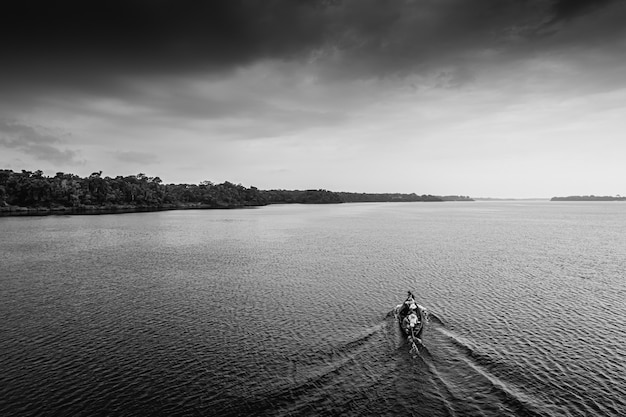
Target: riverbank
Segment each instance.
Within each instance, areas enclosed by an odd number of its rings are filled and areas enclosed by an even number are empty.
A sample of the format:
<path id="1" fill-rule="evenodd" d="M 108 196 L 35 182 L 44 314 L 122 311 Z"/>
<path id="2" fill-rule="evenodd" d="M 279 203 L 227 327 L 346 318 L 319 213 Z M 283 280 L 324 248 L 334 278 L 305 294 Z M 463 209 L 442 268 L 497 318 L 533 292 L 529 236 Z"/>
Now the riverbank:
<path id="1" fill-rule="evenodd" d="M 0 207 L 0 217 L 19 216 L 37 216 L 60 215 L 89 215 L 112 214 L 177 210 L 202 209 L 226 209 L 249 208 L 261 206 L 257 205 L 253 206 L 249 205 L 218 205 L 220 206 L 197 203 L 191 203 L 189 204 L 168 204 L 157 206 L 110 205 L 102 206 L 93 206 L 65 207 L 61 206 L 53 207 L 30 207 L 8 206 Z"/>
<path id="2" fill-rule="evenodd" d="M 226 181 L 220 184 L 204 181 L 199 184 L 163 184 L 159 177 L 149 177 L 142 173 L 129 176 L 103 177 L 101 171 L 95 172 L 88 177 L 82 178 L 76 175 L 59 172 L 53 177 L 44 176 L 42 171 L 24 171 L 0 170 L 0 216 L 35 216 L 61 214 L 102 214 L 186 209 L 229 209 L 262 206 L 270 204 L 333 204 L 357 202 L 418 202 L 473 201 L 469 196 L 439 196 L 411 193 L 368 193 L 336 192 L 323 189 L 289 190 L 280 189 L 260 190 L 254 186 L 246 187 Z"/>

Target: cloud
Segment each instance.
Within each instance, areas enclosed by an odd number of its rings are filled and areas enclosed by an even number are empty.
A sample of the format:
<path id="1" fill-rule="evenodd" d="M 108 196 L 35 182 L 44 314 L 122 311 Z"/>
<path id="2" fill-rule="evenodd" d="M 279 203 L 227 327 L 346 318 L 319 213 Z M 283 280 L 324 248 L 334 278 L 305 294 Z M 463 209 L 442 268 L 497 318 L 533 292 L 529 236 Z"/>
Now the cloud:
<path id="1" fill-rule="evenodd" d="M 74 151 L 66 149 L 61 149 L 58 145 L 63 143 L 63 140 L 56 136 L 46 133 L 42 133 L 37 129 L 31 126 L 3 120 L 0 120 L 0 146 L 10 149 L 15 149 L 38 160 L 50 162 L 57 164 L 80 164 L 81 162 L 77 160 L 78 153 Z"/>
<path id="2" fill-rule="evenodd" d="M 553 5 L 554 15 L 554 20 L 569 19 L 587 14 L 601 8 L 605 7 L 611 3 L 615 2 L 617 0 L 556 0 Z"/>
<path id="3" fill-rule="evenodd" d="M 119 161 L 145 165 L 146 164 L 154 164 L 159 162 L 158 156 L 152 153 L 145 152 L 129 151 L 116 151 L 112 153 L 115 158 Z"/>
<path id="4" fill-rule="evenodd" d="M 2 70 L 18 78 L 23 71 L 40 79 L 75 85 L 112 87 L 109 83 L 140 74 L 184 74 L 202 73 L 227 74 L 236 69 L 264 60 L 277 60 L 324 63 L 328 76 L 384 76 L 399 72 L 418 71 L 490 48 L 510 50 L 518 45 L 510 38 L 513 32 L 518 39 L 538 41 L 536 30 L 549 22 L 567 24 L 567 20 L 616 4 L 609 0 L 525 0 L 446 0 L 385 1 L 381 0 L 276 0 L 272 1 L 218 0 L 203 2 L 187 0 L 164 0 L 149 2 L 139 0 L 41 2 L 36 7 L 22 2 L 11 2 L 4 13 L 13 17 L 0 28 L 0 45 L 10 59 L 6 59 Z M 551 33 L 565 30 L 563 26 L 551 28 Z M 614 27 L 603 27 L 608 36 Z M 82 77 L 73 77 L 79 71 Z"/>
<path id="5" fill-rule="evenodd" d="M 624 32 L 623 18 L 626 11 L 617 1 L 546 0 L 416 0 L 412 1 L 354 0 L 215 0 L 208 2 L 185 0 L 127 0 L 91 1 L 68 0 L 61 2 L 43 2 L 37 6 L 11 1 L 2 12 L 12 18 L 0 27 L 0 49 L 4 53 L 0 74 L 1 110 L 18 118 L 41 109 L 59 109 L 96 118 L 108 118 L 121 126 L 132 126 L 140 121 L 162 125 L 200 120 L 216 120 L 219 131 L 246 138 L 254 127 L 262 138 L 322 125 L 340 124 L 379 98 L 383 87 L 392 91 L 408 84 L 417 92 L 432 88 L 459 89 L 473 85 L 496 67 L 511 66 L 541 56 L 571 55 L 579 61 L 593 48 L 596 65 L 603 68 L 622 68 L 622 62 L 604 64 L 625 55 L 614 53 Z M 618 77 L 609 75 L 592 81 L 593 85 Z"/>
<path id="6" fill-rule="evenodd" d="M 242 65 L 263 57 L 282 57 L 297 53 L 314 45 L 319 45 L 326 32 L 324 14 L 326 8 L 316 1 L 277 1 L 273 2 L 236 0 L 203 2 L 184 0 L 165 0 L 150 2 L 135 0 L 110 0 L 93 2 L 71 1 L 38 4 L 36 8 L 12 2 L 6 11 L 17 24 L 8 23 L 0 29 L 4 39 L 12 38 L 2 43 L 11 54 L 28 61 L 33 51 L 52 63 L 60 61 L 72 62 L 81 68 L 88 68 L 95 72 L 100 64 L 105 64 L 110 70 L 131 72 L 138 70 L 145 72 L 194 71 L 199 65 L 205 70 L 218 71 L 225 66 Z"/>

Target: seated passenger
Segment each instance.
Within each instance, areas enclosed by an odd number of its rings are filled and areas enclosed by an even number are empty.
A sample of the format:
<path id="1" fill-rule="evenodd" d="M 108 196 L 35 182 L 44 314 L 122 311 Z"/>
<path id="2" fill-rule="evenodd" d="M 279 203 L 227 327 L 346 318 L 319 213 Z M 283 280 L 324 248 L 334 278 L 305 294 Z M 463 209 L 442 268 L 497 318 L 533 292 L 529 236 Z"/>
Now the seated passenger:
<path id="1" fill-rule="evenodd" d="M 410 314 L 410 310 L 412 309 L 416 309 L 415 299 L 414 298 L 412 294 L 411 294 L 403 304 L 400 310 L 400 315 L 405 315 Z"/>
<path id="2" fill-rule="evenodd" d="M 413 301 L 407 300 L 402 305 L 399 311 L 399 314 L 402 316 L 409 314 L 409 312 L 410 308 L 409 307 L 412 302 Z"/>

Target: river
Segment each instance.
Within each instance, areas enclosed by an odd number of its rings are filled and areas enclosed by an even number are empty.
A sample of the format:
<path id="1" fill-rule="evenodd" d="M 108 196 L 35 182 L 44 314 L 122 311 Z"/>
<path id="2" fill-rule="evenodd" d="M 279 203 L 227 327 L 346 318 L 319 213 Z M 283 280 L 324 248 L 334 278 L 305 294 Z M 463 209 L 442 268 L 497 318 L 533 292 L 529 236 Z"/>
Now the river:
<path id="1" fill-rule="evenodd" d="M 193 210 L 121 214 L 0 218 L 0 416 L 143 416 L 266 416 L 626 416 L 626 279 L 626 205 L 617 202 L 479 201 L 435 203 L 378 203 L 327 205 L 278 205 L 242 210 Z M 411 289 L 429 317 L 419 352 L 411 352 L 391 312 L 404 298 Z"/>

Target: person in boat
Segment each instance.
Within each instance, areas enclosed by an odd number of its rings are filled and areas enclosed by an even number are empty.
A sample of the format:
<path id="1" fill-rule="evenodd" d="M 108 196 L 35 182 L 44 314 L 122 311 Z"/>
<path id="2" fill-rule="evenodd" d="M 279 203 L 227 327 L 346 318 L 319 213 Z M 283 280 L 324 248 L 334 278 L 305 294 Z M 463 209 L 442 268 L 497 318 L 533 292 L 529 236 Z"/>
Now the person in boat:
<path id="1" fill-rule="evenodd" d="M 407 332 L 410 327 L 410 322 L 408 314 L 403 320 L 402 323 L 402 328 L 406 330 Z"/>
<path id="2" fill-rule="evenodd" d="M 416 310 L 411 310 L 410 314 L 407 317 L 409 322 L 409 326 L 412 328 L 416 327 L 419 323 L 419 317 Z"/>
<path id="3" fill-rule="evenodd" d="M 406 315 L 410 314 L 410 310 L 413 308 L 414 309 L 416 308 L 415 304 L 415 300 L 413 295 L 410 291 L 407 299 L 404 303 L 400 312 L 401 315 Z"/>
<path id="4" fill-rule="evenodd" d="M 420 320 L 419 315 L 417 310 L 417 306 L 414 302 L 409 307 L 408 306 L 409 310 L 407 314 L 404 318 L 403 321 L 403 327 L 408 330 L 408 329 L 416 327 Z"/>
<path id="5" fill-rule="evenodd" d="M 415 300 L 407 300 L 402 307 L 402 311 L 400 311 L 400 314 L 404 316 L 408 316 L 412 312 L 410 311 L 415 310 L 417 309 L 417 305 L 415 304 Z"/>

